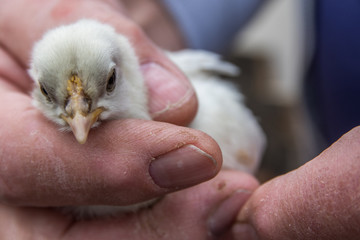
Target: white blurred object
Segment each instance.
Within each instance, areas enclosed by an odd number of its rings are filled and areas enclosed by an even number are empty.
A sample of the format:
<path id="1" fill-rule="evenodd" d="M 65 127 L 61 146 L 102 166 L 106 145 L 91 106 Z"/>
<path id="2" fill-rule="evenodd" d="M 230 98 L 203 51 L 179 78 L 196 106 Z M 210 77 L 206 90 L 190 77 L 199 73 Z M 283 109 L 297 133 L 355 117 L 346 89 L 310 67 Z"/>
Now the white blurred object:
<path id="1" fill-rule="evenodd" d="M 268 1 L 265 5 L 252 21 L 239 33 L 234 45 L 235 54 L 244 56 L 259 57 L 265 59 L 270 69 L 270 79 L 264 79 L 264 93 L 267 101 L 280 105 L 290 105 L 296 103 L 301 98 L 302 84 L 304 73 L 311 57 L 313 45 L 312 40 L 313 31 L 312 26 L 312 7 L 314 3 L 310 0 L 275 0 Z"/>
<path id="2" fill-rule="evenodd" d="M 230 168 L 245 171 L 253 174 L 256 171 L 261 159 L 265 145 L 265 136 L 256 119 L 250 110 L 245 106 L 243 96 L 235 86 L 219 76 L 231 77 L 239 74 L 239 69 L 235 66 L 222 60 L 218 55 L 208 52 L 196 50 L 185 50 L 168 54 L 169 56 L 191 81 L 196 91 L 199 102 L 198 114 L 190 125 L 190 127 L 206 132 L 218 142 L 222 151 L 224 160 L 223 165 L 226 168 Z"/>
<path id="3" fill-rule="evenodd" d="M 234 42 L 233 54 L 252 59 L 259 60 L 261 67 L 257 69 L 261 71 L 262 77 L 257 82 L 257 87 L 258 99 L 265 106 L 281 108 L 287 112 L 291 111 L 287 118 L 288 122 L 287 137 L 295 143 L 295 150 L 288 154 L 287 159 L 288 159 L 286 168 L 290 170 L 302 165 L 314 157 L 322 149 L 317 130 L 314 126 L 304 105 L 303 92 L 303 81 L 306 76 L 314 50 L 314 7 L 315 1 L 311 0 L 272 0 L 265 3 L 256 16 L 238 35 Z M 283 145 L 288 151 L 291 147 L 289 142 L 284 142 Z M 268 138 L 274 138 L 273 135 Z"/>

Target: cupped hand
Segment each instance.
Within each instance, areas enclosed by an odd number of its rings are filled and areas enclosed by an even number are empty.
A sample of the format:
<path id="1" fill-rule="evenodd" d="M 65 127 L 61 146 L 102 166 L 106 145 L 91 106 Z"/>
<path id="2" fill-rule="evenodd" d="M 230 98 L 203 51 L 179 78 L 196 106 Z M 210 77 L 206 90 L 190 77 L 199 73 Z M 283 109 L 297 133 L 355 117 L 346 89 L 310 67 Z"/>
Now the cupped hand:
<path id="1" fill-rule="evenodd" d="M 192 187 L 215 176 L 221 168 L 221 153 L 216 143 L 203 132 L 175 125 L 186 125 L 196 113 L 197 101 L 191 85 L 179 70 L 148 40 L 140 29 L 122 14 L 123 8 L 115 1 L 38 1 L 30 2 L 19 0 L 3 2 L 0 11 L 0 76 L 0 141 L 1 148 L 0 155 L 0 226 L 2 237 L 46 239 L 156 239 L 204 239 L 221 236 L 223 232 L 229 228 L 237 212 L 258 184 L 254 178 L 244 173 L 225 171 L 211 181 Z M 36 109 L 32 105 L 29 93 L 33 83 L 26 73 L 33 44 L 50 28 L 75 21 L 81 18 L 94 18 L 113 25 L 119 33 L 127 35 L 135 47 L 149 92 L 149 106 L 152 117 L 160 122 L 130 119 L 107 122 L 92 130 L 86 145 L 79 145 L 70 133 L 61 132 Z M 166 195 L 151 208 L 114 218 L 84 221 L 78 221 L 52 208 L 67 205 L 126 205 Z M 186 190 L 170 193 L 188 187 Z"/>
<path id="2" fill-rule="evenodd" d="M 2 2 L 0 13 L 0 104 L 0 143 L 1 147 L 0 156 L 1 165 L 0 174 L 0 201 L 7 204 L 27 206 L 50 206 L 96 204 L 105 204 L 126 205 L 160 196 L 176 190 L 194 185 L 214 177 L 221 167 L 221 153 L 216 143 L 205 134 L 198 131 L 174 125 L 184 125 L 192 119 L 196 111 L 197 102 L 194 91 L 188 81 L 182 74 L 143 33 L 139 27 L 122 14 L 122 6 L 116 1 L 32 1 L 19 0 Z M 131 119 L 108 122 L 91 131 L 88 142 L 84 145 L 78 145 L 70 133 L 61 132 L 36 109 L 32 106 L 30 94 L 32 83 L 26 72 L 33 44 L 50 28 L 75 21 L 81 18 L 94 18 L 113 25 L 118 32 L 128 36 L 137 52 L 149 91 L 149 108 L 154 119 L 169 123 Z"/>

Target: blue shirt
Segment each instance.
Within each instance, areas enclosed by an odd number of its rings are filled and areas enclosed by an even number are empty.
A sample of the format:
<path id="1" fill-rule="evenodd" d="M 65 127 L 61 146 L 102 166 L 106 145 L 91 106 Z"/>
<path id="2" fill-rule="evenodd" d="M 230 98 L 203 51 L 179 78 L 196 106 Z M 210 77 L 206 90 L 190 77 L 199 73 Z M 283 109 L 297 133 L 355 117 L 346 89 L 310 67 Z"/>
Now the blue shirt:
<path id="1" fill-rule="evenodd" d="M 316 34 L 315 54 L 309 76 L 307 80 L 307 92 L 310 99 L 309 103 L 313 114 L 316 118 L 317 124 L 328 142 L 330 144 L 357 125 L 360 125 L 360 112 L 359 108 L 360 100 L 360 6 L 360 0 L 348 0 L 344 1 L 334 0 L 317 0 L 315 8 Z"/>
<path id="2" fill-rule="evenodd" d="M 183 34 L 189 48 L 203 49 L 215 52 L 225 52 L 236 34 L 252 15 L 263 0 L 162 0 L 164 4 L 171 13 Z"/>

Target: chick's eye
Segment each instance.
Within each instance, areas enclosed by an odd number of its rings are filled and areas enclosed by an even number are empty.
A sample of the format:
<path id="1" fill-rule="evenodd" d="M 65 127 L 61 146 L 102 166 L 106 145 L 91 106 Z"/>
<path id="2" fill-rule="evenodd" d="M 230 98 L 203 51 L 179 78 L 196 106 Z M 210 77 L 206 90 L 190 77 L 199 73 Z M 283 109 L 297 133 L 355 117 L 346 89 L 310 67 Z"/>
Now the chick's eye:
<path id="1" fill-rule="evenodd" d="M 44 86 L 41 84 L 40 83 L 40 88 L 41 92 L 47 99 L 48 100 L 50 101 L 50 98 L 48 93 Z"/>
<path id="2" fill-rule="evenodd" d="M 114 70 L 113 69 L 112 73 L 108 79 L 106 89 L 107 92 L 111 92 L 115 89 L 116 83 L 116 71 Z"/>

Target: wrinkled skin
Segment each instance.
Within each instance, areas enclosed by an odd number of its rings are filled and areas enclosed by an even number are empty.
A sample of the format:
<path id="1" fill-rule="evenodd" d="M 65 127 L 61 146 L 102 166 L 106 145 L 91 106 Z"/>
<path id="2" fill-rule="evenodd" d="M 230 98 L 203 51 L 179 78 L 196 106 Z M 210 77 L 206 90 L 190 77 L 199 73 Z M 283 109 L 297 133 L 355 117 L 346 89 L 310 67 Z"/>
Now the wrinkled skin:
<path id="1" fill-rule="evenodd" d="M 260 187 L 252 176 L 240 172 L 222 171 L 215 177 L 221 166 L 221 153 L 216 143 L 204 133 L 180 126 L 189 123 L 196 112 L 197 100 L 192 88 L 187 80 L 162 54 L 146 36 L 139 26 L 125 16 L 133 17 L 150 37 L 158 35 L 157 25 L 143 24 L 148 22 L 137 18 L 130 3 L 142 1 L 99 1 L 95 0 L 63 1 L 51 1 L 1 0 L 0 17 L 0 144 L 0 239 L 209 239 L 251 239 L 257 237 L 261 239 L 352 239 L 359 236 L 360 209 L 359 202 L 360 128 L 355 128 L 327 150 L 304 166 L 292 172 L 274 179 Z M 61 133 L 32 106 L 29 94 L 33 84 L 26 73 L 32 44 L 49 28 L 85 17 L 94 18 L 112 24 L 117 30 L 130 38 L 135 47 L 149 91 L 149 108 L 154 119 L 162 122 L 129 119 L 109 122 L 91 132 L 87 144 L 80 146 L 69 133 Z M 54 206 L 96 204 L 129 204 L 165 195 L 153 208 L 115 218 L 86 221 L 78 221 L 53 209 Z M 155 161 L 161 161 L 161 165 L 175 165 L 180 161 L 185 162 L 184 169 L 170 179 L 158 177 L 159 170 Z M 167 38 L 165 34 L 160 44 L 173 50 L 184 45 L 178 38 Z M 189 151 L 187 145 L 195 146 L 204 153 Z M 176 34 L 170 25 L 165 25 L 168 35 Z"/>
<path id="2" fill-rule="evenodd" d="M 238 223 L 247 223 L 252 225 L 257 232 L 260 239 L 357 239 L 360 232 L 360 181 L 359 177 L 360 171 L 360 128 L 358 127 L 349 132 L 314 159 L 303 166 L 285 175 L 276 178 L 263 185 L 256 190 L 237 217 Z M 236 225 L 233 230 L 236 231 Z"/>

